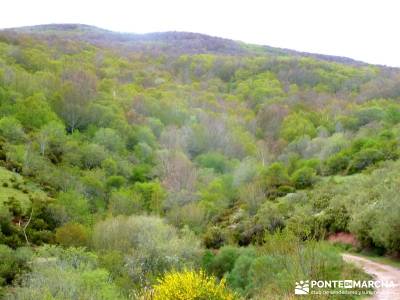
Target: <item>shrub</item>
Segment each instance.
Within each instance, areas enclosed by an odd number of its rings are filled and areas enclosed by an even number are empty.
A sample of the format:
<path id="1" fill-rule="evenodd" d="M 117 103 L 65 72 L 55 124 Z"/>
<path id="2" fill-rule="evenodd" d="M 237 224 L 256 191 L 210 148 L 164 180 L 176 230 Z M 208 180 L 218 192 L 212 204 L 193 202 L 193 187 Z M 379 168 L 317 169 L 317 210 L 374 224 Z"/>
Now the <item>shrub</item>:
<path id="1" fill-rule="evenodd" d="M 213 226 L 208 228 L 207 232 L 203 235 L 203 244 L 204 244 L 206 248 L 210 248 L 217 249 L 221 247 L 224 244 L 225 240 L 225 236 L 221 228 L 217 226 Z"/>
<path id="2" fill-rule="evenodd" d="M 219 278 L 223 278 L 224 275 L 232 270 L 234 266 L 235 262 L 240 255 L 240 249 L 236 247 L 230 246 L 226 246 L 221 248 L 218 254 L 209 259 L 207 263 L 207 271 L 213 274 Z"/>
<path id="3" fill-rule="evenodd" d="M 338 152 L 340 153 L 335 154 L 328 159 L 325 164 L 326 164 L 328 174 L 336 174 L 342 171 L 346 170 L 350 162 L 350 158 L 348 154 L 343 152 Z"/>
<path id="4" fill-rule="evenodd" d="M 118 216 L 98 223 L 94 228 L 93 237 L 93 245 L 95 249 L 106 252 L 109 251 L 117 251 L 123 253 L 125 263 L 124 265 L 125 271 L 135 283 L 140 285 L 147 284 L 152 281 L 154 277 L 170 269 L 178 269 L 186 266 L 189 267 L 196 266 L 200 258 L 200 249 L 198 241 L 191 232 L 184 228 L 179 236 L 175 228 L 165 223 L 161 218 L 146 216 Z"/>
<path id="5" fill-rule="evenodd" d="M 13 142 L 20 142 L 24 140 L 25 136 L 21 123 L 16 119 L 13 117 L 4 117 L 0 119 L 0 135 L 4 136 L 7 139 Z"/>
<path id="6" fill-rule="evenodd" d="M 232 300 L 238 298 L 232 292 L 228 290 L 225 284 L 225 280 L 222 280 L 218 283 L 215 277 L 206 275 L 203 271 L 184 271 L 182 272 L 172 272 L 168 273 L 161 279 L 159 279 L 158 284 L 154 285 L 152 295 L 154 300 L 186 300 L 190 299 L 203 300 Z"/>
<path id="7" fill-rule="evenodd" d="M 313 123 L 305 116 L 298 113 L 292 113 L 286 117 L 283 121 L 281 131 L 281 135 L 284 139 L 288 141 L 292 141 L 296 139 L 307 135 L 313 138 L 316 134 L 316 129 Z"/>
<path id="8" fill-rule="evenodd" d="M 113 216 L 122 215 L 130 215 L 138 213 L 142 210 L 141 204 L 141 200 L 140 196 L 133 192 L 129 189 L 121 189 L 117 190 L 112 190 L 110 198 L 108 208 Z"/>
<path id="9" fill-rule="evenodd" d="M 18 248 L 17 250 L 13 250 L 7 246 L 0 244 L 0 297 L 1 295 L 1 286 L 7 284 L 11 284 L 17 275 L 28 269 L 28 262 L 32 255 L 30 248 Z"/>
<path id="10" fill-rule="evenodd" d="M 104 269 L 98 268 L 97 263 L 97 257 L 92 253 L 86 252 L 81 248 L 72 248 L 64 249 L 53 247 L 38 248 L 38 257 L 32 261 L 31 268 L 31 272 L 24 275 L 21 280 L 22 284 L 14 288 L 12 292 L 8 295 L 7 299 L 89 299 L 116 300 L 125 299 L 120 293 L 117 287 L 110 279 L 109 273 Z"/>
<path id="11" fill-rule="evenodd" d="M 298 170 L 297 170 L 292 174 L 291 178 L 294 183 L 295 187 L 299 189 L 303 189 L 311 186 L 315 183 L 316 179 L 316 173 L 314 169 L 309 167 L 303 167 Z"/>
<path id="12" fill-rule="evenodd" d="M 134 166 L 133 166 L 132 170 L 131 179 L 132 181 L 137 182 L 144 182 L 150 179 L 151 177 L 151 165 L 147 164 L 139 164 Z"/>
<path id="13" fill-rule="evenodd" d="M 82 165 L 86 168 L 90 169 L 98 167 L 100 167 L 102 162 L 107 158 L 107 153 L 106 149 L 102 146 L 97 144 L 89 144 L 84 146 L 83 146 L 81 150 L 81 159 Z"/>
<path id="14" fill-rule="evenodd" d="M 199 155 L 196 159 L 197 165 L 198 163 L 200 167 L 206 168 L 210 168 L 214 170 L 215 172 L 220 173 L 224 173 L 230 170 L 231 168 L 231 164 L 228 159 L 227 157 L 222 154 L 215 152 L 210 152 L 205 154 Z"/>
<path id="15" fill-rule="evenodd" d="M 119 151 L 121 151 L 124 147 L 125 146 L 119 134 L 114 129 L 108 128 L 100 128 L 96 133 L 93 139 L 95 143 L 103 146 L 110 151 L 114 152 Z"/>
<path id="16" fill-rule="evenodd" d="M 159 182 L 136 182 L 133 189 L 135 193 L 139 196 L 142 208 L 147 212 L 161 212 L 163 204 L 165 197 L 165 192 L 163 188 Z"/>
<path id="17" fill-rule="evenodd" d="M 354 155 L 354 157 L 350 165 L 350 171 L 351 173 L 355 173 L 360 171 L 373 164 L 384 159 L 384 154 L 380 151 L 375 149 L 369 148 L 368 149 L 364 149 Z"/>
<path id="18" fill-rule="evenodd" d="M 290 193 L 292 193 L 296 191 L 292 186 L 282 185 L 284 186 L 279 186 L 275 193 L 275 194 L 277 197 L 281 197 L 286 195 Z"/>
<path id="19" fill-rule="evenodd" d="M 67 215 L 67 221 L 73 222 L 86 223 L 91 219 L 90 209 L 88 200 L 81 195 L 81 194 L 76 191 L 70 191 L 66 192 L 62 192 L 58 194 L 57 201 L 58 203 L 63 206 Z"/>
<path id="20" fill-rule="evenodd" d="M 263 230 L 271 232 L 275 232 L 277 230 L 281 229 L 285 226 L 284 217 L 284 216 L 276 204 L 270 201 L 266 201 L 261 207 L 258 211 L 256 217 L 257 224 L 261 226 Z"/>
<path id="21" fill-rule="evenodd" d="M 283 185 L 290 185 L 290 180 L 286 167 L 284 166 L 280 163 L 272 163 L 264 173 L 264 178 L 268 189 L 269 188 L 276 188 Z"/>
<path id="22" fill-rule="evenodd" d="M 183 227 L 185 225 L 189 226 L 190 229 L 197 233 L 202 232 L 205 221 L 206 211 L 197 203 L 192 202 L 183 206 L 176 206 L 170 209 L 166 217 L 170 223 L 179 228 Z"/>
<path id="23" fill-rule="evenodd" d="M 76 246 L 84 246 L 87 244 L 88 238 L 88 233 L 86 227 L 80 224 L 76 223 L 67 223 L 56 230 L 55 238 L 58 243 L 62 245 L 67 247 Z"/>
<path id="24" fill-rule="evenodd" d="M 122 187 L 125 183 L 125 181 L 126 181 L 124 177 L 116 175 L 111 175 L 113 176 L 108 177 L 106 183 L 107 187 L 110 188 L 118 188 Z"/>
<path id="25" fill-rule="evenodd" d="M 236 261 L 234 267 L 227 277 L 227 281 L 230 287 L 236 290 L 238 290 L 243 294 L 245 294 L 249 287 L 250 283 L 250 276 L 249 271 L 252 264 L 256 256 L 255 252 L 251 252 L 247 251 L 247 253 L 242 254 Z"/>

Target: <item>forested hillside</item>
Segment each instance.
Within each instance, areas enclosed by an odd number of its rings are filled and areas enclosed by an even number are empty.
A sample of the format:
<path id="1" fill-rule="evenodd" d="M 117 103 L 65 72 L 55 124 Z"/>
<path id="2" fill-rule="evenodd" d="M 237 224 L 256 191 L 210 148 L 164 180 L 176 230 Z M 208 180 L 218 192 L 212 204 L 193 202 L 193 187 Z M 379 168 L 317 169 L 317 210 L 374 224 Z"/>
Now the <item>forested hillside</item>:
<path id="1" fill-rule="evenodd" d="M 141 35 L 116 33 L 84 25 L 45 25 L 0 31 L 0 296 L 9 299 L 180 299 L 174 293 L 198 293 L 198 299 L 285 299 L 293 296 L 294 282 L 305 279 L 365 278 L 362 272 L 344 263 L 336 249 L 324 242 L 330 235 L 341 232 L 351 233 L 362 248 L 374 249 L 382 254 L 398 255 L 400 251 L 399 143 L 400 139 L 400 70 L 368 64 L 345 58 L 311 54 L 248 44 L 198 34 L 174 32 Z"/>

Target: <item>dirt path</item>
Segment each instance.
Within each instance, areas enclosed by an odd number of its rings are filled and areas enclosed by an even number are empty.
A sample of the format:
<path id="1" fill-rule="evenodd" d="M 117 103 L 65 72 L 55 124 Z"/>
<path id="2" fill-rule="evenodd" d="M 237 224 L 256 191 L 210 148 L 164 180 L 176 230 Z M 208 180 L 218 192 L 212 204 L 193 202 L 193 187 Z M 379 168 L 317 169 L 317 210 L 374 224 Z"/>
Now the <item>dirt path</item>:
<path id="1" fill-rule="evenodd" d="M 376 295 L 369 299 L 378 300 L 400 300 L 400 269 L 387 265 L 375 262 L 365 258 L 349 254 L 343 254 L 343 258 L 345 261 L 353 263 L 364 269 L 364 271 L 368 273 L 373 276 L 375 280 L 386 281 L 393 281 L 397 284 L 395 288 L 384 288 L 378 289 Z"/>

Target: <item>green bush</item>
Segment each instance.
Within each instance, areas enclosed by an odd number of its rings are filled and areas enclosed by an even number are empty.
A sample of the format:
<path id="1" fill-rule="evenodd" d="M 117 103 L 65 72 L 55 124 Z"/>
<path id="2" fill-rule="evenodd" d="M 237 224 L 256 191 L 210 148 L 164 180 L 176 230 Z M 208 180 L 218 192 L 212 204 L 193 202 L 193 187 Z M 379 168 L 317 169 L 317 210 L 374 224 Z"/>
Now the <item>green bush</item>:
<path id="1" fill-rule="evenodd" d="M 22 279 L 22 284 L 16 287 L 7 295 L 7 299 L 76 299 L 97 299 L 108 300 L 127 299 L 120 292 L 114 283 L 110 281 L 110 275 L 106 270 L 98 267 L 97 257 L 92 253 L 86 252 L 81 248 L 69 248 L 64 250 L 54 247 L 38 249 L 38 256 L 33 261 L 31 265 L 31 272 L 24 275 Z"/>
<path id="2" fill-rule="evenodd" d="M 4 117 L 0 119 L 0 134 L 8 140 L 14 142 L 22 142 L 25 138 L 25 134 L 23 128 L 21 124 L 18 120 L 13 117 Z"/>
<path id="3" fill-rule="evenodd" d="M 14 250 L 5 245 L 0 244 L 0 297 L 1 295 L 1 286 L 10 285 L 14 280 L 17 276 L 23 274 L 21 273 L 30 269 L 28 264 L 33 254 L 32 253 L 31 249 L 23 247 L 18 249 Z"/>
<path id="4" fill-rule="evenodd" d="M 207 230 L 203 236 L 203 243 L 206 248 L 210 248 L 217 249 L 219 248 L 225 243 L 226 239 L 225 235 L 223 231 L 220 227 L 214 226 L 210 226 Z"/>
<path id="5" fill-rule="evenodd" d="M 350 170 L 349 168 L 350 173 L 355 173 L 360 171 L 371 165 L 384 159 L 384 154 L 380 151 L 376 149 L 370 148 L 366 148 L 368 149 L 363 149 L 354 155 L 354 156 L 350 164 Z"/>
<path id="6" fill-rule="evenodd" d="M 210 152 L 208 153 L 199 155 L 196 159 L 197 164 L 201 167 L 204 168 L 210 168 L 214 170 L 215 172 L 220 173 L 224 173 L 230 171 L 232 167 L 232 165 L 228 158 L 222 154 L 215 152 Z"/>
<path id="7" fill-rule="evenodd" d="M 142 207 L 144 211 L 151 213 L 152 212 L 159 213 L 163 210 L 163 205 L 166 195 L 164 188 L 160 184 L 159 182 L 136 182 L 133 187 L 133 191 L 140 197 L 140 202 Z"/>
<path id="8" fill-rule="evenodd" d="M 301 189 L 307 188 L 313 185 L 316 181 L 316 172 L 313 168 L 307 167 L 301 167 L 303 168 L 297 170 L 292 174 L 291 179 L 294 184 L 296 188 Z"/>
<path id="9" fill-rule="evenodd" d="M 290 179 L 287 170 L 283 164 L 279 163 L 273 163 L 267 168 L 263 174 L 263 175 L 267 188 L 276 188 L 283 185 L 290 185 Z"/>
<path id="10" fill-rule="evenodd" d="M 253 262 L 256 257 L 255 251 L 242 251 L 242 253 L 236 260 L 233 268 L 226 277 L 228 285 L 235 290 L 239 291 L 244 295 L 248 293 L 248 291 L 251 287 L 250 269 Z"/>
<path id="11" fill-rule="evenodd" d="M 114 175 L 107 178 L 106 184 L 108 188 L 113 188 L 117 189 L 121 187 L 125 184 L 126 181 L 124 177 L 122 176 Z"/>
<path id="12" fill-rule="evenodd" d="M 152 281 L 155 277 L 172 268 L 179 269 L 186 267 L 196 266 L 199 262 L 200 258 L 200 248 L 199 242 L 195 236 L 185 228 L 179 235 L 175 228 L 167 224 L 161 219 L 157 217 L 143 216 L 119 216 L 114 218 L 110 218 L 96 224 L 93 233 L 93 245 L 95 249 L 102 252 L 117 251 L 123 254 L 125 262 L 124 267 L 124 272 L 128 274 L 134 283 L 138 285 L 143 285 Z"/>
<path id="13" fill-rule="evenodd" d="M 73 246 L 78 247 L 82 247 L 87 245 L 88 239 L 88 231 L 86 227 L 80 224 L 76 223 L 67 223 L 60 227 L 56 231 L 55 238 L 58 243 L 64 246 L 69 247 Z"/>
<path id="14" fill-rule="evenodd" d="M 230 246 L 224 246 L 219 250 L 218 254 L 211 257 L 210 258 L 207 263 L 207 271 L 213 274 L 219 278 L 223 278 L 224 275 L 232 270 L 235 264 L 235 262 L 240 255 L 240 249 L 236 247 Z"/>
<path id="15" fill-rule="evenodd" d="M 332 155 L 334 156 L 329 157 L 325 164 L 326 164 L 328 174 L 337 174 L 347 169 L 350 163 L 351 158 L 350 157 L 347 153 L 343 152 L 339 152 L 339 153 Z"/>

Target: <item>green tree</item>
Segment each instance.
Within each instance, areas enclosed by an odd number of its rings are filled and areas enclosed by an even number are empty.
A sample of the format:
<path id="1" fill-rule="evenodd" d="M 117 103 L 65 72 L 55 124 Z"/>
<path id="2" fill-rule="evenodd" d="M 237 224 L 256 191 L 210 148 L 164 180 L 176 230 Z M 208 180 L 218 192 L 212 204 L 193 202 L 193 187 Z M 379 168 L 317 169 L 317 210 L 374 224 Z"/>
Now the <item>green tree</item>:
<path id="1" fill-rule="evenodd" d="M 26 137 L 22 126 L 18 120 L 16 118 L 12 117 L 4 117 L 0 119 L 0 134 L 6 138 L 8 140 L 12 142 L 20 142 L 24 141 L 25 137 Z"/>
<path id="2" fill-rule="evenodd" d="M 313 123 L 307 118 L 303 115 L 299 113 L 292 113 L 286 117 L 283 121 L 281 131 L 281 137 L 290 142 L 296 139 L 304 136 L 315 137 L 317 132 L 315 127 Z"/>
<path id="3" fill-rule="evenodd" d="M 293 183 L 294 183 L 295 187 L 299 189 L 303 189 L 311 186 L 315 183 L 316 179 L 316 172 L 313 168 L 307 167 L 302 167 L 294 172 L 291 177 Z"/>
<path id="4" fill-rule="evenodd" d="M 165 192 L 160 183 L 156 182 L 138 182 L 134 184 L 133 191 L 140 197 L 143 209 L 148 212 L 162 212 L 163 204 L 165 197 Z"/>
<path id="5" fill-rule="evenodd" d="M 41 127 L 51 121 L 57 121 L 58 119 L 56 114 L 52 110 L 49 104 L 46 100 L 42 94 L 36 94 L 34 95 L 18 101 L 17 100 L 16 109 L 17 112 L 16 117 L 26 129 L 36 129 Z"/>

